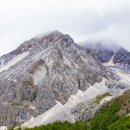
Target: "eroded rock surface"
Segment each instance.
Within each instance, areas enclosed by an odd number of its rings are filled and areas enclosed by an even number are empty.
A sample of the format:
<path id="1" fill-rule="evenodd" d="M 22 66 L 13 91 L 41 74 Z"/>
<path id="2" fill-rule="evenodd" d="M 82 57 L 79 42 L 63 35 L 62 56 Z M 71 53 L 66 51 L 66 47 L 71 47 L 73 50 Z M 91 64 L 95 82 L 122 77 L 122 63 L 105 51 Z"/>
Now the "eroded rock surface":
<path id="1" fill-rule="evenodd" d="M 0 126 L 6 125 L 8 126 L 17 125 L 22 123 L 29 119 L 33 116 L 34 117 L 45 112 L 49 109 L 56 105 L 56 100 L 64 104 L 67 102 L 70 96 L 76 94 L 79 89 L 85 91 L 89 86 L 93 85 L 97 82 L 101 82 L 103 78 L 107 78 L 107 71 L 105 67 L 95 60 L 91 54 L 88 54 L 82 50 L 82 48 L 75 44 L 73 40 L 69 35 L 65 35 L 57 31 L 50 34 L 40 38 L 35 38 L 25 42 L 12 52 L 1 57 L 0 60 L 1 65 L 0 67 L 1 71 L 0 76 L 0 100 L 1 106 L 0 111 Z"/>

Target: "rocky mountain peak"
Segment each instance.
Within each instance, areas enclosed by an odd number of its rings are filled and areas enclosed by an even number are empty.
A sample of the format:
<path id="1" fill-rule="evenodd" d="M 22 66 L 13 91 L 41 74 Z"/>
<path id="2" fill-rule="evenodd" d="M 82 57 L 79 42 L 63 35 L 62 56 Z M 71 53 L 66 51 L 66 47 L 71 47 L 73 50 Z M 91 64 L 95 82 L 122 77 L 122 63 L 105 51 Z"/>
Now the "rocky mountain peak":
<path id="1" fill-rule="evenodd" d="M 45 40 L 45 39 L 50 42 L 54 42 L 60 39 L 65 35 L 57 30 L 56 30 L 50 33 L 44 34 L 46 35 L 41 36 L 41 39 Z"/>
<path id="2" fill-rule="evenodd" d="M 116 52 L 115 53 L 115 54 L 113 58 L 114 63 L 116 64 L 117 63 L 122 64 L 126 64 L 130 65 L 130 52 L 129 52 L 123 48 L 121 48 Z"/>
<path id="3" fill-rule="evenodd" d="M 98 44 L 100 43 L 94 44 L 87 44 L 87 43 L 83 45 L 82 48 L 87 52 L 89 51 L 87 50 L 92 50 L 94 55 L 95 59 L 103 63 L 109 63 L 109 65 L 111 65 L 113 64 L 114 66 L 118 66 L 118 67 L 126 70 L 130 70 L 130 52 L 125 49 L 124 48 L 117 45 L 116 46 L 109 44 L 111 45 L 106 45 L 102 43 Z M 110 63 L 111 61 L 111 64 Z"/>
<path id="4" fill-rule="evenodd" d="M 0 67 L 0 104 L 2 109 L 0 109 L 0 121 L 1 119 L 0 125 L 6 124 L 7 126 L 12 125 L 12 122 L 17 124 L 20 123 L 20 124 L 26 121 L 32 117 L 30 116 L 37 116 L 45 112 L 50 109 L 55 105 L 57 101 L 64 105 L 68 101 L 70 97 L 78 92 L 78 90 L 85 91 L 89 86 L 93 85 L 97 82 L 102 82 L 103 78 L 107 78 L 107 72 L 106 68 L 95 60 L 91 55 L 84 52 L 82 48 L 75 44 L 73 40 L 69 35 L 63 34 L 57 31 L 51 33 L 40 38 L 34 38 L 28 41 L 26 41 L 22 44 L 15 50 L 3 56 L 0 60 L 3 63 Z M 3 112 L 2 113 L 3 109 L 6 109 L 7 113 Z M 1 118 L 5 115 L 8 118 Z M 24 111 L 24 116 L 22 115 Z"/>
<path id="5" fill-rule="evenodd" d="M 0 65 L 4 64 L 4 65 L 8 63 L 10 61 L 15 57 L 18 55 L 19 55 L 25 52 L 29 52 L 34 53 L 34 50 L 39 50 L 39 48 L 41 48 L 45 49 L 49 47 L 50 46 L 62 44 L 64 44 L 68 46 L 69 46 L 73 43 L 74 43 L 73 39 L 67 34 L 64 34 L 56 30 L 57 31 L 54 31 L 45 35 L 43 35 L 39 37 L 35 37 L 31 39 L 26 41 L 19 46 L 18 48 L 11 52 L 2 56 L 1 58 L 0 56 Z"/>
<path id="6" fill-rule="evenodd" d="M 37 122 L 43 124 L 48 123 L 59 120 L 76 121 L 79 116 L 83 116 L 81 115 L 77 115 L 77 110 L 79 114 L 80 114 L 85 105 L 77 105 L 85 101 L 89 101 L 93 98 L 100 94 L 104 93 L 109 92 L 114 95 L 114 94 L 119 93 L 127 89 L 128 85 L 120 82 L 120 77 L 107 69 L 102 63 L 97 61 L 93 56 L 95 56 L 95 53 L 98 59 L 100 55 L 100 58 L 104 60 L 109 59 L 114 54 L 100 47 L 96 49 L 89 49 L 88 53 L 85 52 L 83 48 L 77 45 L 69 35 L 63 34 L 58 31 L 53 32 L 45 35 L 44 36 L 32 38 L 31 40 L 26 41 L 22 44 L 15 50 L 1 57 L 0 60 L 1 65 L 0 68 L 0 126 L 4 125 L 10 127 L 14 125 L 19 125 L 31 119 L 36 117 Z M 95 111 L 95 105 L 93 106 L 94 110 L 90 112 L 92 103 L 88 104 L 87 102 L 87 107 L 84 108 L 89 110 L 85 117 L 91 118 Z M 74 113 L 71 111 L 74 107 Z M 62 116 L 58 116 L 62 113 Z M 51 114 L 49 113 L 51 110 Z M 33 121 L 35 122 L 35 118 Z"/>
<path id="7" fill-rule="evenodd" d="M 26 41 L 17 48 L 19 52 L 20 51 L 24 52 L 22 51 L 32 50 L 36 48 L 40 45 L 44 46 L 45 47 L 49 46 L 51 44 L 58 44 L 62 42 L 66 44 L 67 45 L 71 45 L 69 44 L 74 43 L 73 39 L 69 36 L 70 35 L 64 34 L 56 30 L 57 31 L 54 31 L 50 33 L 40 36 L 38 36 L 27 41 Z"/>

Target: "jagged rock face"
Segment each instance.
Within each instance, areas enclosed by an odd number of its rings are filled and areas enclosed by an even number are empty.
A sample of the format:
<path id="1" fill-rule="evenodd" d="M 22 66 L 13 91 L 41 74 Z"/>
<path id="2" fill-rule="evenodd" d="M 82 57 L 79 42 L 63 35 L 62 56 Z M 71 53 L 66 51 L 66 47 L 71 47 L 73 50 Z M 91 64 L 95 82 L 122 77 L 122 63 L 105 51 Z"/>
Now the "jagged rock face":
<path id="1" fill-rule="evenodd" d="M 30 115 L 35 116 L 36 116 L 36 111 L 30 108 L 31 109 L 26 108 L 28 107 L 27 105 L 23 103 L 23 104 L 19 102 L 14 102 L 12 103 L 6 102 L 2 103 L 0 103 L 1 108 L 0 109 L 0 114 L 1 112 L 0 117 L 0 123 L 2 127 L 2 125 L 5 126 L 15 126 L 21 124 L 21 122 L 25 122 L 25 121 L 30 119 Z M 25 105 L 24 107 L 22 106 Z"/>
<path id="2" fill-rule="evenodd" d="M 2 107 L 0 109 L 0 126 L 5 125 L 10 126 L 15 124 L 16 125 L 20 124 L 31 118 L 31 116 L 36 116 L 46 111 L 51 108 L 56 104 L 56 100 L 64 104 L 67 102 L 70 96 L 76 94 L 79 89 L 85 91 L 90 85 L 94 85 L 96 82 L 100 82 L 104 78 L 108 78 L 107 71 L 105 67 L 95 60 L 91 54 L 88 54 L 83 51 L 82 48 L 75 44 L 72 38 L 68 35 L 63 35 L 62 33 L 55 31 L 49 35 L 39 38 L 35 38 L 25 42 L 14 51 L 1 57 L 0 60 L 1 65 L 0 68 L 0 102 Z"/>
<path id="3" fill-rule="evenodd" d="M 122 48 L 120 48 L 115 54 L 113 57 L 113 61 L 116 65 L 117 64 L 123 68 L 127 70 L 127 69 L 130 70 L 130 52 L 129 52 L 126 50 Z"/>
<path id="4" fill-rule="evenodd" d="M 76 120 L 76 121 L 83 120 L 88 120 L 92 118 L 93 116 L 94 118 L 95 113 L 102 107 L 98 105 L 100 104 L 97 104 L 97 103 L 93 101 L 88 101 L 90 102 L 84 102 L 77 105 L 71 110 L 71 112 L 74 116 Z"/>
<path id="5" fill-rule="evenodd" d="M 90 52 L 91 49 L 92 53 L 96 60 L 97 60 L 103 63 L 108 62 L 112 57 L 114 53 L 114 50 L 110 49 L 111 48 L 106 47 L 100 43 L 96 44 L 93 45 L 89 44 L 82 45 L 82 47 L 87 53 Z"/>
<path id="6" fill-rule="evenodd" d="M 95 59 L 103 63 L 106 63 L 110 61 L 111 60 L 115 66 L 119 66 L 118 67 L 126 70 L 130 70 L 130 52 L 129 52 L 123 48 L 121 47 L 116 47 L 115 49 L 107 47 L 108 46 L 104 47 L 106 46 L 102 44 L 96 44 L 94 45 L 83 45 L 82 48 L 87 52 L 89 52 L 91 50 Z"/>

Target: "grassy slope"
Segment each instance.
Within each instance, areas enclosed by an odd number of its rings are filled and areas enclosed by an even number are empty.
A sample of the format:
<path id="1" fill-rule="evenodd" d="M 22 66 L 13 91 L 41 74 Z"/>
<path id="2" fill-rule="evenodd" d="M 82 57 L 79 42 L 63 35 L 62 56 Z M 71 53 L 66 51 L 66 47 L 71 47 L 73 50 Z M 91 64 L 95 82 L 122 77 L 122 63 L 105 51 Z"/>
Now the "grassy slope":
<path id="1" fill-rule="evenodd" d="M 38 127 L 37 127 L 30 129 L 24 129 L 27 130 L 130 130 L 130 116 L 126 116 L 129 112 L 130 114 L 130 91 L 128 91 L 124 93 L 125 94 L 117 98 L 108 103 L 102 108 L 101 109 L 92 120 L 84 122 L 80 121 L 81 122 L 75 122 L 77 123 L 73 124 L 66 122 L 60 123 L 62 122 L 56 122 L 52 124 L 45 125 Z"/>

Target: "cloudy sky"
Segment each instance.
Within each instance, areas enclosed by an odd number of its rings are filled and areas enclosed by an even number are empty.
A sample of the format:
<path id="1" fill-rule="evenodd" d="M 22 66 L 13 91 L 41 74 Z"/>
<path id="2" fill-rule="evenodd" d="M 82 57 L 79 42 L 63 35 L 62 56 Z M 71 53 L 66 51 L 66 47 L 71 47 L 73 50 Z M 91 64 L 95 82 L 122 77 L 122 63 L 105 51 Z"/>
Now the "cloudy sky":
<path id="1" fill-rule="evenodd" d="M 0 0 L 0 55 L 8 52 L 15 48 L 24 41 L 33 37 L 39 34 L 43 34 L 49 31 L 58 30 L 64 33 L 70 34 L 76 42 L 86 41 L 84 40 L 91 41 L 103 41 L 107 40 L 109 41 L 113 41 L 120 44 L 130 50 L 130 0 Z"/>

